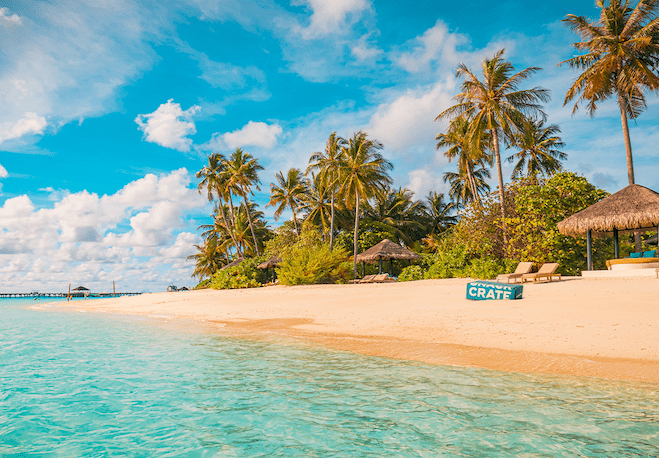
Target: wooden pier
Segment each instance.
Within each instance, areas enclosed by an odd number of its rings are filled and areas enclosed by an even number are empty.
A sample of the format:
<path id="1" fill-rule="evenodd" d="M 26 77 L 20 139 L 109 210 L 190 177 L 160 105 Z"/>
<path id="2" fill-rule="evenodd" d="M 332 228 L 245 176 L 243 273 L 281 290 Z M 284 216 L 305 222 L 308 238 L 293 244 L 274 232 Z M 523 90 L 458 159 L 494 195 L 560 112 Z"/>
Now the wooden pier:
<path id="1" fill-rule="evenodd" d="M 143 294 L 138 292 L 128 292 L 106 293 L 95 293 L 73 292 L 69 294 L 67 293 L 48 293 L 33 292 L 29 293 L 0 293 L 0 298 L 65 298 L 69 296 L 73 298 L 107 298 L 123 296 L 133 296 Z"/>

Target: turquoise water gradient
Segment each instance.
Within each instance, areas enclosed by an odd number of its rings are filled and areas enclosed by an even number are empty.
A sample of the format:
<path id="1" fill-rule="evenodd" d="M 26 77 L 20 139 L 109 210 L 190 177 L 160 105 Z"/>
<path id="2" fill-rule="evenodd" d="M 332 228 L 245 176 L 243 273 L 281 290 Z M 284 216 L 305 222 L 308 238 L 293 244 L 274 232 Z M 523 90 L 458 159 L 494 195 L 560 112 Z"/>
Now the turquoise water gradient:
<path id="1" fill-rule="evenodd" d="M 180 457 L 314 457 L 337 456 L 354 457 L 515 456 L 533 457 L 610 456 L 659 456 L 659 386 L 591 379 L 508 374 L 485 370 L 439 367 L 350 354 L 290 343 L 245 341 L 215 334 L 192 332 L 160 325 L 158 319 L 109 317 L 103 315 L 30 308 L 36 301 L 0 300 L 0 457 Z"/>

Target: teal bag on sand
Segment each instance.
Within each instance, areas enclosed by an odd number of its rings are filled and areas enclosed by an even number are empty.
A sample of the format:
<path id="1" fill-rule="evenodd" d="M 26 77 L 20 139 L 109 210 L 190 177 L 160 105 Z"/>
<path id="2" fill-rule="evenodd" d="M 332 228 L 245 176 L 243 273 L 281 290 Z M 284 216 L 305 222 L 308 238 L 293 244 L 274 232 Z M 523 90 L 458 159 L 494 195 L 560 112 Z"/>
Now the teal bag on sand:
<path id="1" fill-rule="evenodd" d="M 523 285 L 510 285 L 501 283 L 484 281 L 476 281 L 467 284 L 467 293 L 466 298 L 472 300 L 501 300 L 508 299 L 513 300 L 522 298 L 523 290 Z"/>
<path id="2" fill-rule="evenodd" d="M 630 253 L 630 258 L 639 258 L 641 257 L 643 253 L 639 252 L 637 253 Z"/>

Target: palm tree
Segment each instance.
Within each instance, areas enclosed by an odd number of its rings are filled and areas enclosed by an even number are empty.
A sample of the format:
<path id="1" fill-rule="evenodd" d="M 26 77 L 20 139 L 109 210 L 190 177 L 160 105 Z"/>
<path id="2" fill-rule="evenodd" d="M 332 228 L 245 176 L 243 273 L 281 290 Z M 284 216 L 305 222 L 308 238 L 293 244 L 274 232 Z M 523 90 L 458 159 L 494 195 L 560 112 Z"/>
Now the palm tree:
<path id="1" fill-rule="evenodd" d="M 596 4 L 601 10 L 599 22 L 591 23 L 583 16 L 567 15 L 563 21 L 575 32 L 580 35 L 583 41 L 573 44 L 576 49 L 587 53 L 567 60 L 560 64 L 567 64 L 571 67 L 583 70 L 566 94 L 564 105 L 581 93 L 573 109 L 573 113 L 577 111 L 580 100 L 587 102 L 588 112 L 593 116 L 600 101 L 616 95 L 620 111 L 626 154 L 628 177 L 629 184 L 634 184 L 634 176 L 632 150 L 628 124 L 628 118 L 636 119 L 646 106 L 643 90 L 659 90 L 659 76 L 655 73 L 659 63 L 659 18 L 655 17 L 659 7 L 659 0 L 640 0 L 633 9 L 629 5 L 629 0 L 611 0 L 607 6 L 603 0 L 597 0 Z"/>
<path id="2" fill-rule="evenodd" d="M 517 161 L 513 171 L 512 177 L 525 175 L 536 183 L 538 175 L 551 175 L 563 169 L 560 161 L 567 158 L 567 154 L 557 149 L 565 146 L 557 134 L 561 132 L 557 125 L 544 126 L 543 120 L 526 120 L 523 129 L 514 136 L 514 144 L 521 150 L 507 159 L 510 163 Z M 526 173 L 523 172 L 526 167 Z"/>
<path id="3" fill-rule="evenodd" d="M 545 115 L 538 102 L 547 102 L 549 98 L 548 90 L 537 87 L 530 89 L 518 89 L 519 84 L 540 69 L 536 67 L 530 67 L 515 74 L 513 65 L 503 59 L 504 49 L 500 49 L 491 59 L 485 59 L 482 64 L 483 82 L 463 64 L 459 64 L 455 77 L 464 78 L 461 88 L 462 92 L 455 97 L 458 103 L 439 114 L 435 120 L 447 118 L 452 119 L 460 117 L 470 120 L 467 138 L 473 149 L 482 150 L 487 140 L 487 135 L 491 136 L 498 176 L 499 196 L 502 218 L 506 217 L 500 149 L 501 140 L 510 139 L 514 131 L 520 129 L 525 116 Z M 507 237 L 504 225 L 503 237 L 506 244 Z"/>
<path id="4" fill-rule="evenodd" d="M 247 206 L 242 202 L 236 213 L 237 218 L 236 233 L 236 238 L 243 247 L 245 256 L 260 256 L 260 244 L 256 240 L 260 241 L 264 240 L 268 233 L 268 229 L 263 218 L 263 212 L 259 211 L 255 202 L 248 201 Z M 256 237 L 252 236 L 255 232 Z M 253 227 L 254 232 L 251 232 Z"/>
<path id="5" fill-rule="evenodd" d="M 218 249 L 217 240 L 211 237 L 205 240 L 203 244 L 194 246 L 197 248 L 197 253 L 189 256 L 186 259 L 195 261 L 195 267 L 192 276 L 200 279 L 209 278 L 220 268 L 228 262 L 228 259 L 222 251 Z"/>
<path id="6" fill-rule="evenodd" d="M 388 231 L 396 235 L 400 241 L 402 241 L 408 245 L 412 245 L 412 238 L 423 230 L 423 217 L 425 209 L 423 203 L 413 199 L 413 193 L 409 190 L 405 188 L 393 189 L 387 187 L 375 191 L 372 202 L 366 201 L 364 207 L 364 220 L 376 221 L 384 225 Z"/>
<path id="7" fill-rule="evenodd" d="M 236 252 L 240 257 L 240 249 L 234 238 L 225 214 L 223 201 L 227 194 L 226 181 L 226 158 L 221 154 L 215 152 L 208 156 L 208 164 L 196 173 L 196 178 L 201 180 L 197 187 L 200 194 L 205 187 L 207 191 L 207 196 L 209 201 L 213 201 L 213 191 L 217 196 L 219 203 L 217 207 L 220 209 L 221 216 L 226 227 L 229 228 L 229 232 L 236 248 Z"/>
<path id="8" fill-rule="evenodd" d="M 458 159 L 458 169 L 464 171 L 467 185 L 470 191 L 468 194 L 479 206 L 481 203 L 479 189 L 474 174 L 476 165 L 486 166 L 485 164 L 491 165 L 491 156 L 487 154 L 485 148 L 480 150 L 474 149 L 472 144 L 469 143 L 469 133 L 470 123 L 468 118 L 460 117 L 453 120 L 449 125 L 447 133 L 441 133 L 436 136 L 437 144 L 435 149 L 448 148 L 444 154 L 450 161 L 456 158 Z"/>
<path id="9" fill-rule="evenodd" d="M 453 214 L 457 208 L 456 202 L 446 202 L 444 198 L 444 194 L 431 191 L 426 198 L 426 203 L 425 205 L 427 218 L 431 225 L 431 234 L 438 234 L 443 232 L 458 222 L 458 217 Z"/>
<path id="10" fill-rule="evenodd" d="M 255 186 L 257 190 L 261 189 L 257 186 L 260 182 L 258 178 L 258 171 L 264 169 L 251 154 L 244 152 L 241 148 L 237 148 L 226 162 L 228 178 L 227 186 L 231 189 L 235 189 L 239 195 L 243 197 L 246 208 L 246 213 L 250 229 L 253 239 L 257 256 L 260 256 L 260 250 L 249 209 L 247 195 L 252 193 L 251 186 Z"/>
<path id="11" fill-rule="evenodd" d="M 324 152 L 318 152 L 313 154 L 310 159 L 310 164 L 307 169 L 307 173 L 312 170 L 317 170 L 321 179 L 325 181 L 325 185 L 330 191 L 330 210 L 331 214 L 330 221 L 330 249 L 333 249 L 335 226 L 334 227 L 335 217 L 335 196 L 339 177 L 338 173 L 341 166 L 341 154 L 342 148 L 346 146 L 346 141 L 335 132 L 332 132 L 329 137 Z"/>
<path id="12" fill-rule="evenodd" d="M 312 173 L 310 184 L 308 191 L 303 197 L 303 199 L 300 203 L 300 209 L 306 211 L 305 222 L 310 222 L 317 226 L 322 228 L 323 234 L 323 239 L 328 232 L 331 232 L 331 205 L 328 199 L 328 190 L 325 184 L 325 180 L 320 179 L 319 176 Z"/>
<path id="13" fill-rule="evenodd" d="M 309 187 L 307 181 L 301 171 L 296 168 L 290 168 L 285 178 L 281 171 L 274 175 L 278 182 L 278 186 L 271 182 L 271 198 L 269 202 L 266 206 L 277 206 L 274 216 L 277 221 L 281 214 L 286 208 L 290 208 L 293 214 L 294 225 L 296 233 L 300 234 L 296 214 L 296 212 L 308 191 Z"/>
<path id="14" fill-rule="evenodd" d="M 355 221 L 353 242 L 354 256 L 354 277 L 357 278 L 357 263 L 356 259 L 358 248 L 358 234 L 360 211 L 360 200 L 370 198 L 377 189 L 390 185 L 392 181 L 388 173 L 394 166 L 379 153 L 384 146 L 376 140 L 370 140 L 364 132 L 360 131 L 353 134 L 353 137 L 349 139 L 348 144 L 341 149 L 341 163 L 339 171 L 340 183 L 339 194 L 349 209 L 355 208 Z"/>
<path id="15" fill-rule="evenodd" d="M 484 167 L 476 168 L 476 164 L 471 164 L 473 182 L 475 183 L 476 195 L 472 194 L 472 187 L 470 186 L 465 167 L 459 165 L 458 172 L 446 172 L 442 180 L 450 184 L 449 196 L 455 202 L 456 206 L 464 205 L 472 201 L 480 205 L 480 195 L 490 192 L 490 187 L 486 180 L 491 176 L 489 170 Z"/>

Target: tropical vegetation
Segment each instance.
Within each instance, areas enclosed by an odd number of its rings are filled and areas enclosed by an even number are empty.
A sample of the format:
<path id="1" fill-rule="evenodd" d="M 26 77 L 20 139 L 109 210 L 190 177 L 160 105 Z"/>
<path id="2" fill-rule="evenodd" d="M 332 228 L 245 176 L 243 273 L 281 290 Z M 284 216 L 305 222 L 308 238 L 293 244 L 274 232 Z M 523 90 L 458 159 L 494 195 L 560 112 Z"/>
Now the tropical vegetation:
<path id="1" fill-rule="evenodd" d="M 393 261 L 388 266 L 400 281 L 456 277 L 492 278 L 505 271 L 511 271 L 519 261 L 558 262 L 560 274 L 576 274 L 585 267 L 586 240 L 564 236 L 555 228 L 558 222 L 608 195 L 580 176 L 563 169 L 567 155 L 559 126 L 548 122 L 542 104 L 550 101 L 547 89 L 523 86 L 540 68 L 530 67 L 517 72 L 502 49 L 483 60 L 480 76 L 461 63 L 455 74 L 462 82 L 453 106 L 441 110 L 435 120 L 441 122 L 441 132 L 436 135 L 436 147 L 455 168 L 444 173 L 447 193 L 432 191 L 424 198 L 418 198 L 410 189 L 393 186 L 392 163 L 381 154 L 385 145 L 362 130 L 345 137 L 330 132 L 323 151 L 311 153 L 308 163 L 275 174 L 266 207 L 273 207 L 275 221 L 290 214 L 291 218 L 272 229 L 253 197 L 261 182 L 259 174 L 264 169 L 258 159 L 239 148 L 227 156 L 215 152 L 209 155 L 207 164 L 197 173 L 199 191 L 214 203 L 211 223 L 200 226 L 202 242 L 196 246 L 194 276 L 214 288 L 258 287 L 273 278 L 256 266 L 268 260 L 277 264 L 276 274 L 282 284 L 341 283 L 358 276 L 357 255 L 385 238 L 422 254 L 422 260 L 412 265 L 405 261 Z M 583 71 L 566 94 L 565 105 L 578 97 L 574 110 L 584 101 L 592 116 L 600 102 L 614 96 L 620 108 L 630 183 L 634 180 L 628 120 L 638 117 L 646 105 L 644 91 L 659 90 L 659 20 L 656 16 L 659 0 L 640 0 L 633 9 L 626 0 L 597 1 L 602 16 L 595 24 L 580 16 L 568 15 L 564 21 L 584 39 L 574 46 L 585 53 L 561 63 Z M 597 239 L 593 254 L 596 268 L 612 255 L 612 240 Z M 502 162 L 513 165 L 510 180 L 504 180 Z M 497 189 L 490 189 L 491 168 L 495 168 Z M 623 240 L 622 252 L 633 249 L 628 235 Z M 374 273 L 375 266 L 362 266 L 362 272 Z"/>

